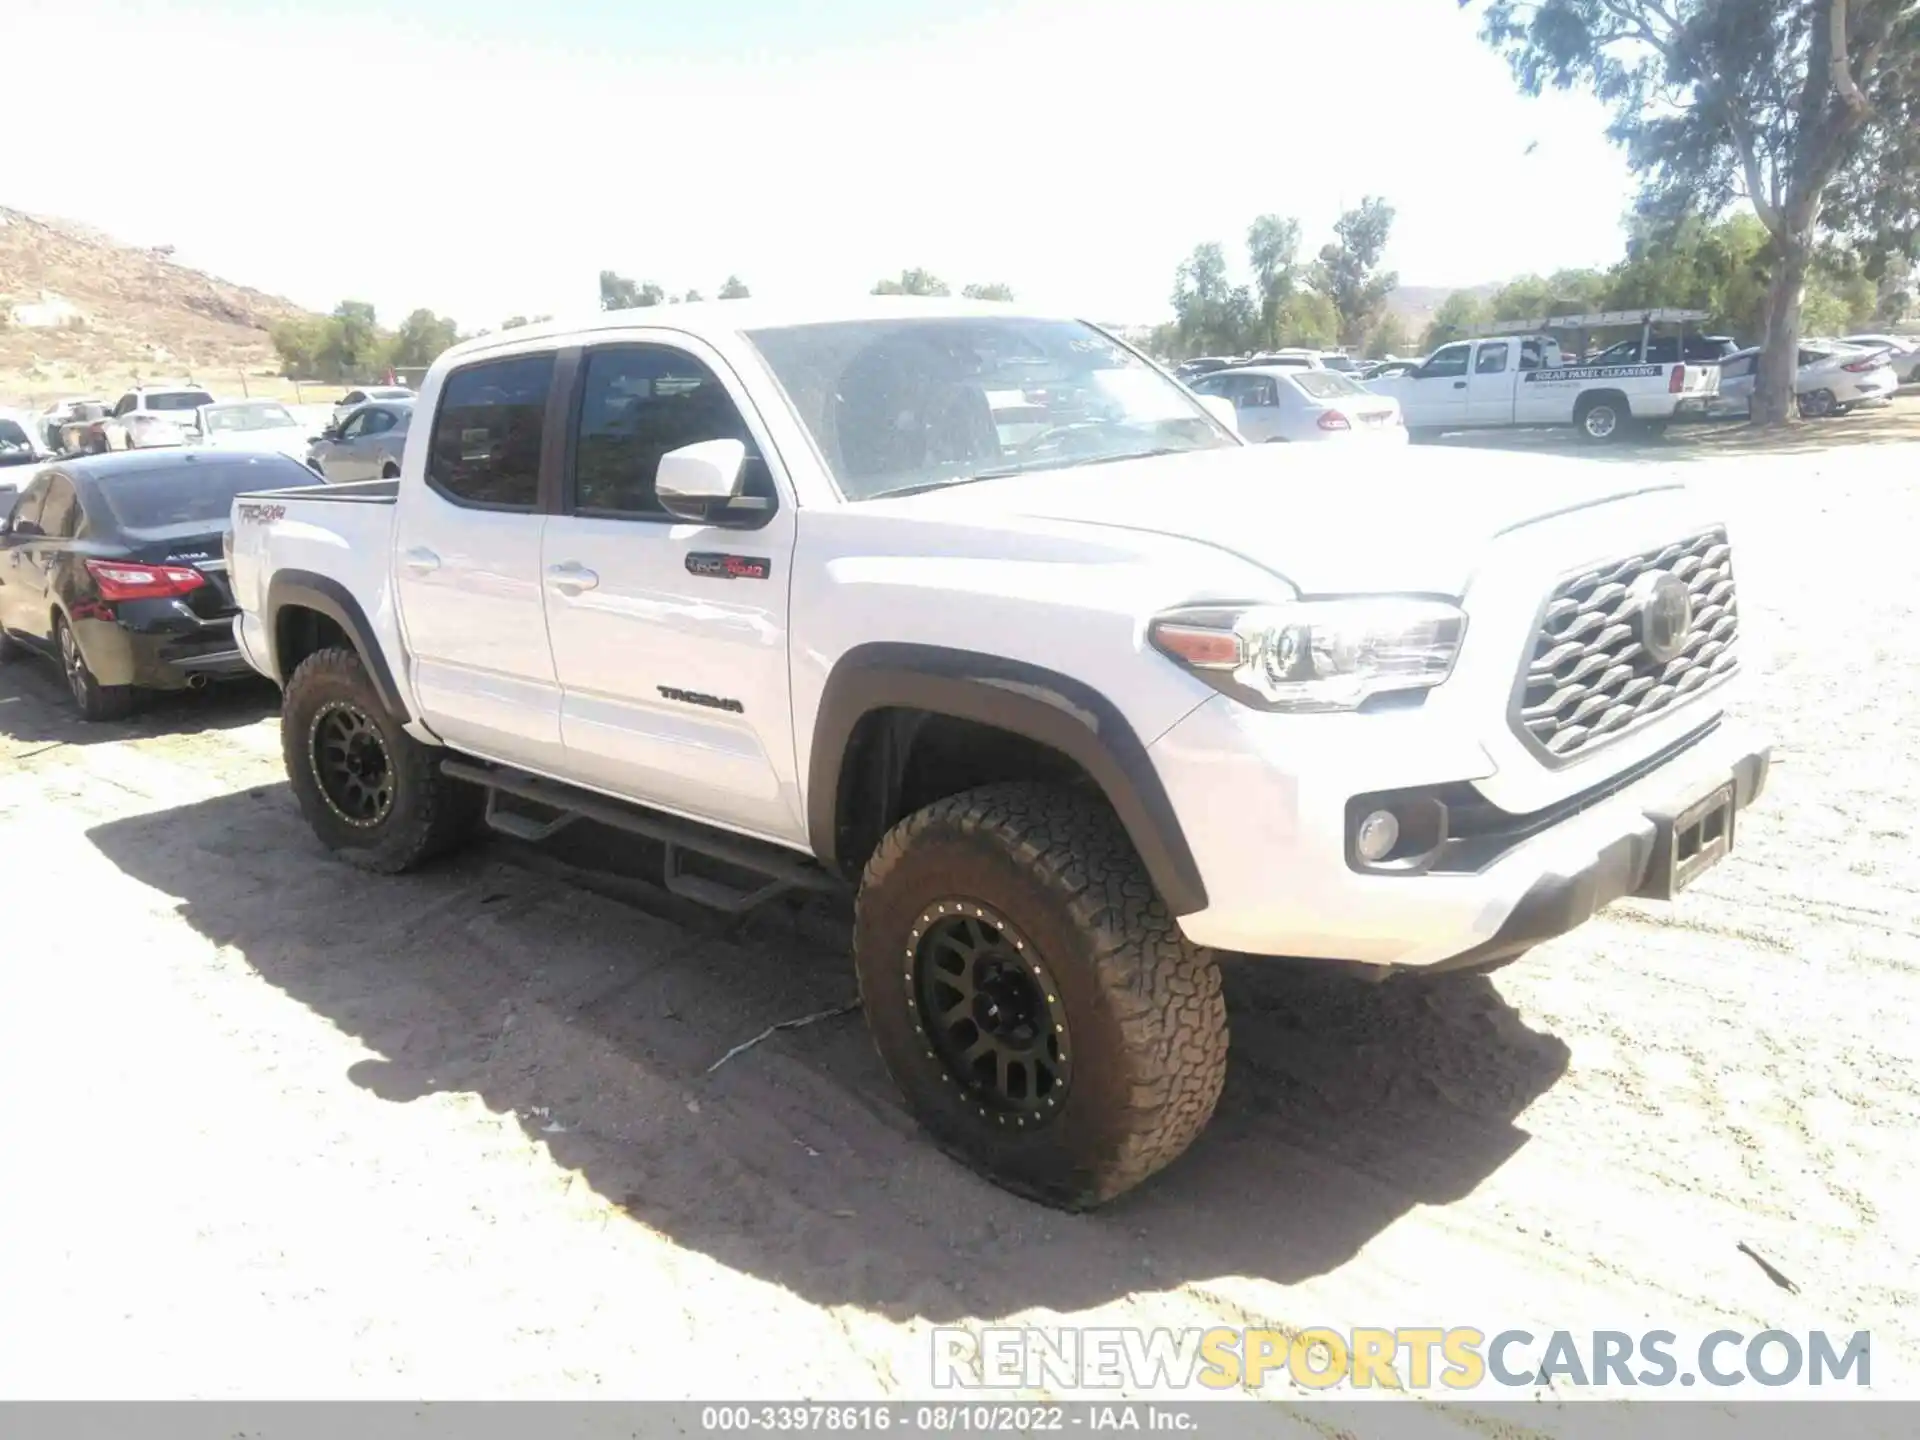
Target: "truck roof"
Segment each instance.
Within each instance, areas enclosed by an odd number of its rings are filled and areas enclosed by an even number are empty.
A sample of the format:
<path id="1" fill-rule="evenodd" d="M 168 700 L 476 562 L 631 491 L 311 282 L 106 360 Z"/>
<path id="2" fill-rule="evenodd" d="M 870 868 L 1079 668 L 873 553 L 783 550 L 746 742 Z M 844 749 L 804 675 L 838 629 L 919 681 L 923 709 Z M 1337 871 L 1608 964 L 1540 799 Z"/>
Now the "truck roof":
<path id="1" fill-rule="evenodd" d="M 859 296 L 802 301 L 749 298 L 668 304 L 622 310 L 593 312 L 509 329 L 464 341 L 443 353 L 442 362 L 516 346 L 531 338 L 640 327 L 677 330 L 698 337 L 736 334 L 745 330 L 848 321 L 917 318 L 1011 317 L 1058 320 L 1079 318 L 1040 308 L 1010 306 L 1006 303 L 943 297 Z"/>

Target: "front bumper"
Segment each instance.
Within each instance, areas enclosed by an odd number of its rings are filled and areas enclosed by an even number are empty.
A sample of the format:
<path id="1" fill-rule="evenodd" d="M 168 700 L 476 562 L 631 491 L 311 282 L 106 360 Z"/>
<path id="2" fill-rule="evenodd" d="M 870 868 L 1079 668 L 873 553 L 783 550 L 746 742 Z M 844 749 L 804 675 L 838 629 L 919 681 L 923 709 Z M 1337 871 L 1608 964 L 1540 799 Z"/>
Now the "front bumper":
<path id="1" fill-rule="evenodd" d="M 1150 751 L 1201 873 L 1209 903 L 1178 921 L 1195 944 L 1254 955 L 1320 958 L 1399 968 L 1441 970 L 1494 964 L 1577 926 L 1614 899 L 1659 889 L 1655 860 L 1674 814 L 1721 786 L 1732 786 L 1735 813 L 1752 803 L 1766 783 L 1769 749 L 1744 727 L 1710 712 L 1639 767 L 1566 796 L 1525 817 L 1490 811 L 1511 830 L 1448 868 L 1387 874 L 1349 861 L 1349 804 L 1355 797 L 1385 790 L 1489 788 L 1494 771 L 1482 746 L 1423 724 L 1421 714 L 1264 717 L 1221 697 L 1203 705 L 1156 742 Z"/>

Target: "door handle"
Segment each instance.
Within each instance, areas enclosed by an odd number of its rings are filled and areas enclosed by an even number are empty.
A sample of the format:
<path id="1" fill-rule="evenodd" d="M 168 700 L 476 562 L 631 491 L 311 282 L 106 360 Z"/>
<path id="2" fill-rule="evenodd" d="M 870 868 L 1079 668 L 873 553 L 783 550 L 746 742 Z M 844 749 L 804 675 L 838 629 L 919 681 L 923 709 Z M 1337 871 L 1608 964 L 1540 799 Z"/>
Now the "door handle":
<path id="1" fill-rule="evenodd" d="M 413 573 L 422 575 L 431 573 L 439 568 L 441 561 L 437 554 L 423 547 L 417 547 L 404 552 L 403 561 L 406 568 Z"/>
<path id="2" fill-rule="evenodd" d="M 549 566 L 547 571 L 550 585 L 562 594 L 574 595 L 596 588 L 600 580 L 595 572 L 574 561 L 568 561 Z"/>
<path id="3" fill-rule="evenodd" d="M 1457 389 L 1466 388 L 1468 382 L 1465 380 L 1455 380 L 1452 387 Z"/>

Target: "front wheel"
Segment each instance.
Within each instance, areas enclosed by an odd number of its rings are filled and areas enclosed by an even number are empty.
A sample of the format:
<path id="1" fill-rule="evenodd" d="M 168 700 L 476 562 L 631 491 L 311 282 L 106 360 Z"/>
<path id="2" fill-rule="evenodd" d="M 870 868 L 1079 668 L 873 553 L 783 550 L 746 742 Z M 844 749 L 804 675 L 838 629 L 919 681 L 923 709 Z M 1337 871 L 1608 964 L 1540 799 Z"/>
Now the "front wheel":
<path id="1" fill-rule="evenodd" d="M 1212 955 L 1184 938 L 1112 812 L 1097 798 L 1059 787 L 1003 783 L 945 798 L 906 818 L 883 839 L 866 868 L 857 904 L 855 950 L 862 1002 L 878 1051 L 918 1119 L 943 1149 L 1008 1190 L 1063 1208 L 1084 1210 L 1139 1185 L 1186 1150 L 1211 1117 L 1224 1080 L 1228 1038 L 1219 974 Z"/>
<path id="2" fill-rule="evenodd" d="M 286 686 L 282 717 L 283 756 L 291 786 L 305 818 L 325 846 L 353 864 L 384 874 L 400 874 L 454 848 L 476 832 L 484 796 L 477 788 L 446 778 L 438 768 L 439 751 L 412 739 L 384 706 L 357 653 L 337 646 L 317 652 L 303 660 Z"/>

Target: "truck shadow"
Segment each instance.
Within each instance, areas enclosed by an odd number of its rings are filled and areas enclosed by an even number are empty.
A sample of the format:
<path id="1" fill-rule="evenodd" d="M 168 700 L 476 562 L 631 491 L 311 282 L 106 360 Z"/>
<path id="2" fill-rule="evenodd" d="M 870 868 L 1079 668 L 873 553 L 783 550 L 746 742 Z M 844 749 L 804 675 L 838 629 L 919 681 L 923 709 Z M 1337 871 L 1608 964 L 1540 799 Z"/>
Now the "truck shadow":
<path id="1" fill-rule="evenodd" d="M 1486 977 L 1385 986 L 1244 959 L 1226 967 L 1234 1056 L 1216 1122 L 1187 1156 L 1134 1194 L 1092 1215 L 1064 1216 L 1004 1194 L 935 1152 L 904 1112 L 855 1013 L 780 1032 L 710 1068 L 773 1023 L 843 1007 L 854 998 L 844 916 L 817 902 L 730 924 L 619 875 L 610 837 L 580 829 L 563 859 L 495 840 L 422 875 L 392 880 L 358 873 L 319 851 L 282 785 L 100 825 L 89 838 L 123 873 L 176 898 L 178 914 L 212 943 L 236 948 L 266 982 L 376 1053 L 349 1068 L 353 1082 L 397 1105 L 440 1092 L 470 1092 L 548 1149 L 560 1186 L 577 1176 L 614 1207 L 678 1244 L 824 1305 L 853 1305 L 896 1320 L 1000 1318 L 1032 1307 L 1076 1311 L 1140 1293 L 1240 1276 L 1290 1285 L 1339 1267 L 1408 1210 L 1463 1198 L 1527 1141 L 1515 1118 L 1566 1070 L 1567 1047 L 1524 1026 Z"/>
<path id="2" fill-rule="evenodd" d="M 250 725 L 279 709 L 277 688 L 265 680 L 241 679 L 223 681 L 199 691 L 143 692 L 133 713 L 124 720 L 90 725 L 79 718 L 58 666 L 51 660 L 30 654 L 0 668 L 0 759 L 19 747 L 49 744 L 85 745 L 177 733 L 223 730 Z"/>

